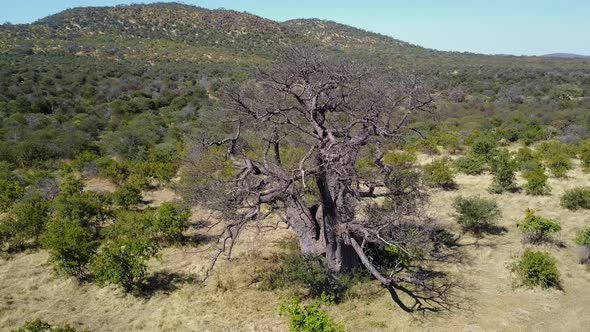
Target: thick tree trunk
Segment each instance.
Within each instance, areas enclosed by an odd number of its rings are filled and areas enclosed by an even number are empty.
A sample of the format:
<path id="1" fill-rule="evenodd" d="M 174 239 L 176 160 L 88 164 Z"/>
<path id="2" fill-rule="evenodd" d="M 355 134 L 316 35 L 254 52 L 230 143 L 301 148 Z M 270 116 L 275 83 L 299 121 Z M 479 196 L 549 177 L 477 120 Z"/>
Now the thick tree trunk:
<path id="1" fill-rule="evenodd" d="M 290 227 L 294 230 L 298 238 L 302 255 L 317 255 L 315 256 L 325 255 L 326 251 L 325 241 L 323 231 L 323 225 L 317 221 L 316 216 L 317 207 L 311 209 L 307 207 L 297 198 L 287 200 L 287 207 L 286 211 Z"/>

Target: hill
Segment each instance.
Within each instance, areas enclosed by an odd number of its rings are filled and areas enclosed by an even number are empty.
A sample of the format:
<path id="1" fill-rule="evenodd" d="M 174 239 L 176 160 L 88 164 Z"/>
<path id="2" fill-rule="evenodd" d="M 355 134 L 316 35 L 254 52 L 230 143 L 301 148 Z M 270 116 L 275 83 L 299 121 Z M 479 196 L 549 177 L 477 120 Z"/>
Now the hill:
<path id="1" fill-rule="evenodd" d="M 590 56 L 576 54 L 568 53 L 553 53 L 551 54 L 547 54 L 542 56 L 544 57 L 563 58 L 567 58 L 574 59 L 578 58 L 582 59 L 586 59 L 590 58 Z"/>

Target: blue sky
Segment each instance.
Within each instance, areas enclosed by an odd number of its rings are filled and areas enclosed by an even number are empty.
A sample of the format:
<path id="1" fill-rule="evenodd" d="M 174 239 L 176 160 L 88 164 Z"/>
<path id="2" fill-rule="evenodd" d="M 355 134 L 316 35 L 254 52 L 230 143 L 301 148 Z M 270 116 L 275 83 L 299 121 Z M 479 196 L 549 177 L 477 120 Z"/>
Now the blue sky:
<path id="1" fill-rule="evenodd" d="M 558 52 L 564 52 L 590 55 L 590 0 L 390 0 L 337 0 L 185 0 L 184 3 L 210 8 L 224 8 L 244 11 L 275 20 L 282 21 L 295 18 L 319 18 L 332 20 L 387 35 L 422 46 L 442 50 L 465 51 L 493 54 L 537 55 Z M 98 0 L 0 0 L 0 22 L 27 23 L 68 8 L 83 6 L 101 6 L 136 3 L 146 3 L 150 1 Z"/>

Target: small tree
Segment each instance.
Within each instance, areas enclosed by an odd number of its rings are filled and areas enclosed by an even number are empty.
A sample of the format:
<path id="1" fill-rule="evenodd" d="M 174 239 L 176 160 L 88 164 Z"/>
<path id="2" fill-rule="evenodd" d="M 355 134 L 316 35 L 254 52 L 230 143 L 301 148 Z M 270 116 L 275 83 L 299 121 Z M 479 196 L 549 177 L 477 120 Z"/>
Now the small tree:
<path id="1" fill-rule="evenodd" d="M 24 194 L 24 190 L 21 186 L 19 182 L 5 179 L 0 179 L 0 213 L 8 210 L 16 200 L 18 200 Z"/>
<path id="2" fill-rule="evenodd" d="M 92 229 L 82 226 L 79 220 L 57 218 L 52 220 L 48 223 L 46 232 L 43 235 L 42 241 L 43 245 L 50 252 L 50 260 L 55 266 L 58 271 L 70 275 L 75 276 L 80 279 L 84 276 L 87 264 L 90 262 L 95 253 L 99 243 L 96 239 L 96 234 Z"/>
<path id="3" fill-rule="evenodd" d="M 424 166 L 424 179 L 427 184 L 432 187 L 437 187 L 442 188 L 447 190 L 455 188 L 456 184 L 454 180 L 455 175 L 453 170 L 451 168 L 451 164 L 450 159 L 446 158 L 442 158 L 434 161 Z"/>
<path id="4" fill-rule="evenodd" d="M 127 208 L 131 206 L 136 205 L 142 202 L 141 190 L 139 186 L 131 183 L 125 183 L 122 187 L 117 190 L 113 195 L 114 202 L 118 205 Z"/>
<path id="5" fill-rule="evenodd" d="M 97 282 L 101 285 L 113 284 L 121 287 L 126 291 L 131 291 L 138 288 L 140 281 L 144 278 L 147 268 L 147 263 L 149 259 L 157 254 L 158 249 L 155 243 L 151 239 L 145 238 L 139 238 L 133 239 L 127 238 L 108 241 L 103 245 L 99 253 L 92 263 L 91 268 Z"/>
<path id="6" fill-rule="evenodd" d="M 453 206 L 456 211 L 455 217 L 464 230 L 479 234 L 494 225 L 497 220 L 501 217 L 501 212 L 494 200 L 482 198 L 478 196 L 472 197 L 467 197 L 459 196 L 454 201 Z"/>
<path id="7" fill-rule="evenodd" d="M 183 232 L 189 229 L 191 212 L 188 208 L 177 203 L 166 202 L 159 207 L 157 211 L 153 226 L 156 233 L 166 241 L 170 243 L 180 243 L 182 240 Z"/>
<path id="8" fill-rule="evenodd" d="M 545 173 L 543 168 L 539 167 L 538 169 L 524 172 L 523 177 L 528 181 L 525 185 L 525 190 L 528 195 L 545 195 L 551 192 L 551 188 L 547 183 L 548 177 Z"/>
<path id="9" fill-rule="evenodd" d="M 4 240 L 11 248 L 18 249 L 23 248 L 28 241 L 32 241 L 32 245 L 37 245 L 40 236 L 44 230 L 49 218 L 50 208 L 50 204 L 39 195 L 32 195 L 22 202 L 14 205 L 9 213 L 8 213 L 0 219 L 0 240 Z"/>
<path id="10" fill-rule="evenodd" d="M 516 178 L 515 173 L 517 167 L 508 150 L 500 149 L 490 161 L 491 171 L 494 177 L 493 182 L 489 189 L 491 193 L 499 194 L 505 191 L 515 191 L 518 189 L 515 182 Z"/>

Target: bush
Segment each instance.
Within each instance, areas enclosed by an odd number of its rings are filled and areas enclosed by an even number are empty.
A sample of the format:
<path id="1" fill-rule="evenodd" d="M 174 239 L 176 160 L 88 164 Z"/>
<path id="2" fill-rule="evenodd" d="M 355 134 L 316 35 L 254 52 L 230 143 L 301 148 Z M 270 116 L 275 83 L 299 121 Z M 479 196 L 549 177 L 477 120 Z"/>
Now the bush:
<path id="1" fill-rule="evenodd" d="M 54 201 L 55 218 L 76 220 L 81 226 L 91 228 L 97 231 L 102 224 L 112 216 L 112 200 L 111 195 L 107 193 L 85 192 L 81 192 L 67 196 L 61 195 Z"/>
<path id="2" fill-rule="evenodd" d="M 457 221 L 465 231 L 470 231 L 478 234 L 494 225 L 497 220 L 501 217 L 501 212 L 494 200 L 482 198 L 477 196 L 473 197 L 467 197 L 459 196 L 454 201 L 453 206 L 456 211 L 456 216 Z"/>
<path id="3" fill-rule="evenodd" d="M 581 187 L 568 190 L 562 195 L 561 200 L 561 206 L 570 210 L 586 209 L 590 209 L 590 187 Z"/>
<path id="4" fill-rule="evenodd" d="M 279 257 L 279 264 L 278 269 L 269 274 L 264 281 L 264 286 L 270 289 L 278 289 L 286 287 L 292 287 L 295 285 L 303 286 L 308 289 L 311 297 L 317 297 L 324 293 L 331 293 L 328 275 L 328 269 L 325 261 L 322 257 L 309 255 L 302 255 L 298 253 L 294 253 Z"/>
<path id="5" fill-rule="evenodd" d="M 523 220 L 518 222 L 516 226 L 523 231 L 525 242 L 536 244 L 546 242 L 554 242 L 555 240 L 553 237 L 555 233 L 559 232 L 561 229 L 560 223 L 556 220 L 544 218 L 540 216 L 535 215 L 534 210 L 528 208 L 525 212 L 526 216 Z"/>
<path id="6" fill-rule="evenodd" d="M 585 228 L 585 229 L 578 233 L 576 237 L 576 242 L 580 247 L 580 263 L 585 264 L 590 264 L 590 227 Z"/>
<path id="7" fill-rule="evenodd" d="M 486 163 L 485 159 L 481 157 L 477 156 L 464 156 L 459 158 L 454 161 L 454 166 L 458 171 L 468 175 L 478 175 L 483 173 L 485 169 Z"/>
<path id="8" fill-rule="evenodd" d="M 519 260 L 512 265 L 512 272 L 515 273 L 520 280 L 521 285 L 531 288 L 536 287 L 548 288 L 552 287 L 556 288 L 560 288 L 560 277 L 555 258 L 547 253 L 526 249 L 525 251 Z"/>
<path id="9" fill-rule="evenodd" d="M 543 168 L 539 167 L 538 169 L 524 172 L 523 177 L 528 181 L 525 185 L 525 190 L 528 195 L 545 195 L 549 193 L 551 189 L 547 183 L 548 177 L 545 173 Z"/>
<path id="10" fill-rule="evenodd" d="M 490 133 L 482 133 L 476 134 L 474 133 L 471 138 L 470 136 L 467 143 L 471 146 L 471 150 L 474 155 L 482 157 L 486 160 L 490 160 L 495 153 L 498 143 L 496 138 Z"/>
<path id="11" fill-rule="evenodd" d="M 114 202 L 118 205 L 127 208 L 131 206 L 136 205 L 142 202 L 141 189 L 137 185 L 129 183 L 125 183 L 122 187 L 117 190 L 113 195 Z"/>
<path id="12" fill-rule="evenodd" d="M 62 327 L 55 327 L 48 323 L 39 319 L 31 321 L 27 321 L 21 328 L 13 331 L 16 332 L 74 332 L 79 331 L 69 325 L 66 325 Z"/>
<path id="13" fill-rule="evenodd" d="M 60 194 L 64 196 L 72 196 L 70 195 L 78 194 L 82 192 L 84 187 L 82 182 L 74 176 L 72 174 L 68 174 L 61 179 L 60 186 L 59 185 Z"/>
<path id="14" fill-rule="evenodd" d="M 191 212 L 188 208 L 177 203 L 165 202 L 158 208 L 154 222 L 154 230 L 158 236 L 162 238 L 169 243 L 180 243 L 182 240 L 183 232 L 189 229 Z"/>
<path id="15" fill-rule="evenodd" d="M 517 166 L 516 162 L 511 158 L 510 153 L 504 149 L 498 151 L 494 157 L 490 160 L 491 171 L 494 177 L 492 185 L 488 190 L 492 193 L 499 194 L 505 191 L 515 191 L 518 189 L 515 182 L 516 178 L 515 173 Z"/>
<path id="16" fill-rule="evenodd" d="M 429 186 L 434 187 L 439 187 L 445 189 L 452 189 L 456 187 L 456 184 L 454 180 L 455 175 L 453 170 L 451 169 L 450 164 L 451 164 L 450 159 L 446 158 L 442 158 L 434 161 L 431 163 L 424 166 L 424 177 L 425 181 Z"/>
<path id="17" fill-rule="evenodd" d="M 344 327 L 340 324 L 336 323 L 328 316 L 326 312 L 321 309 L 321 305 L 329 301 L 329 300 L 316 299 L 309 304 L 302 306 L 298 299 L 294 299 L 290 305 L 282 305 L 280 309 L 280 314 L 289 317 L 289 330 L 292 332 L 344 332 Z"/>
<path id="18" fill-rule="evenodd" d="M 545 160 L 547 166 L 555 177 L 561 178 L 566 176 L 568 171 L 572 168 L 571 158 L 566 154 L 562 153 L 552 155 Z"/>
<path id="19" fill-rule="evenodd" d="M 540 166 L 541 159 L 537 153 L 531 149 L 527 147 L 519 148 L 514 156 L 514 160 L 517 166 L 521 171 L 525 171 L 530 170 L 525 166 L 530 165 L 539 164 Z"/>
<path id="20" fill-rule="evenodd" d="M 7 243 L 10 249 L 22 249 L 28 241 L 32 241 L 32 244 L 37 245 L 40 236 L 44 230 L 49 218 L 50 208 L 50 203 L 38 195 L 32 195 L 22 202 L 15 204 L 9 213 L 0 220 L 0 244 Z"/>
<path id="21" fill-rule="evenodd" d="M 588 139 L 581 143 L 579 147 L 578 148 L 578 155 L 581 161 L 585 171 L 590 171 L 590 139 Z"/>
<path id="22" fill-rule="evenodd" d="M 80 278 L 84 276 L 87 265 L 94 255 L 99 244 L 96 238 L 95 233 L 92 229 L 82 226 L 78 220 L 74 220 L 67 218 L 55 218 L 48 223 L 46 232 L 43 234 L 42 243 L 45 248 L 49 250 L 50 260 L 56 267 L 57 271 Z"/>
<path id="23" fill-rule="evenodd" d="M 121 287 L 126 291 L 131 291 L 138 288 L 146 273 L 148 260 L 156 255 L 158 251 L 156 244 L 150 239 L 144 238 L 136 238 L 134 239 L 121 239 L 109 241 L 103 245 L 99 253 L 92 263 L 91 268 L 96 280 L 98 284 L 103 286 L 110 284 L 116 285 Z"/>
<path id="24" fill-rule="evenodd" d="M 5 179 L 0 179 L 0 212 L 7 211 L 12 205 L 16 201 L 24 194 L 24 190 L 21 186 L 19 182 Z"/>

